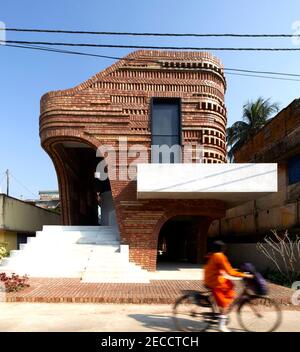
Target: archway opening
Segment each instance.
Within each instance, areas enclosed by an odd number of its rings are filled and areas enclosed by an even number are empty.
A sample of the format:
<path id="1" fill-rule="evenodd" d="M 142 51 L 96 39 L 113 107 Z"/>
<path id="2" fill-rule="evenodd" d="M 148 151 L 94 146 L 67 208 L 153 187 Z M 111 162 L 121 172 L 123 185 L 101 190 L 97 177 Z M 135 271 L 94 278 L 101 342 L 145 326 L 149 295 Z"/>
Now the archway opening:
<path id="1" fill-rule="evenodd" d="M 64 177 L 64 182 L 60 179 L 60 188 L 63 211 L 65 215 L 66 222 L 70 225 L 113 225 L 116 223 L 115 218 L 115 214 L 109 178 L 103 181 L 95 178 L 96 167 L 101 160 L 96 155 L 96 151 L 88 145 L 84 143 L 76 141 L 65 141 L 55 145 L 55 149 L 61 160 L 63 170 L 58 177 Z"/>
<path id="2" fill-rule="evenodd" d="M 157 262 L 158 266 L 163 263 L 167 263 L 176 265 L 189 264 L 198 264 L 202 263 L 206 252 L 206 240 L 207 228 L 203 217 L 197 216 L 178 216 L 170 219 L 163 225 L 160 231 L 158 239 L 157 258 Z"/>

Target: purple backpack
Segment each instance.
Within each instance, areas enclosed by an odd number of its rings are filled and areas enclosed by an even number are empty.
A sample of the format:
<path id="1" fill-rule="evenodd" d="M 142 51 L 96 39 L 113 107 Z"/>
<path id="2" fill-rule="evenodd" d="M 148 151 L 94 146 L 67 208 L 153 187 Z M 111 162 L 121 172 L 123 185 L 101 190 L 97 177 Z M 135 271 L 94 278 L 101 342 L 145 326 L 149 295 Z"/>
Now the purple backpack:
<path id="1" fill-rule="evenodd" d="M 247 288 L 248 288 L 258 295 L 267 295 L 268 293 L 268 288 L 267 283 L 263 276 L 258 272 L 256 270 L 253 264 L 249 263 L 244 263 L 241 268 L 244 272 L 248 272 L 254 276 L 252 279 L 245 279 Z"/>

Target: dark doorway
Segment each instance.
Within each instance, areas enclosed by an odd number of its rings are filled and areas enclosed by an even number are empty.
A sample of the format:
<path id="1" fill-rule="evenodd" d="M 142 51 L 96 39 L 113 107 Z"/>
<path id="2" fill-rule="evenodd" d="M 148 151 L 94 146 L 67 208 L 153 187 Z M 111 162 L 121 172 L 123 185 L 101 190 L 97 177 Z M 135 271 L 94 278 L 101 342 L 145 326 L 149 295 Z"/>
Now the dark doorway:
<path id="1" fill-rule="evenodd" d="M 190 217 L 186 216 L 176 217 L 169 220 L 162 226 L 158 240 L 158 244 L 157 261 L 160 262 L 196 263 L 201 263 L 203 260 L 203 255 L 206 250 L 206 232 L 204 242 L 201 236 L 201 217 L 193 216 Z"/>
<path id="2" fill-rule="evenodd" d="M 64 142 L 56 146 L 57 150 L 61 157 L 64 164 L 63 166 L 66 178 L 67 186 L 67 201 L 62 205 L 68 208 L 68 212 L 70 217 L 70 225 L 97 225 L 101 224 L 101 212 L 99 209 L 101 206 L 101 197 L 103 206 L 103 195 L 111 193 L 111 189 L 109 179 L 102 181 L 95 178 L 95 174 L 96 168 L 101 159 L 96 156 L 96 151 L 84 143 L 71 141 L 73 142 Z M 66 188 L 61 191 L 66 193 Z M 102 213 L 102 221 L 103 219 L 103 211 Z"/>

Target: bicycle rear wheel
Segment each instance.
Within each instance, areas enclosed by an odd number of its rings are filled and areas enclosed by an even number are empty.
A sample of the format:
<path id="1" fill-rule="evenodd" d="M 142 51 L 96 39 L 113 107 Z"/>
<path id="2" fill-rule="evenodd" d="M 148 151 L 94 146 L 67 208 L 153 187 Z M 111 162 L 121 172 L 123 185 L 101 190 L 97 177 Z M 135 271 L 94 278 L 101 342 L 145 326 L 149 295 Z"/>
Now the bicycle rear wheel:
<path id="1" fill-rule="evenodd" d="M 176 328 L 181 331 L 192 332 L 198 332 L 205 331 L 211 324 L 215 322 L 216 316 L 213 310 L 213 308 L 208 296 L 206 296 L 199 294 L 186 294 L 178 299 L 175 303 L 173 310 L 173 318 Z"/>
<path id="2" fill-rule="evenodd" d="M 246 331 L 251 332 L 270 332 L 274 331 L 278 328 L 280 324 L 282 319 L 282 315 L 281 310 L 278 304 L 273 300 L 267 297 L 261 296 L 253 296 L 243 302 L 239 307 L 237 312 L 238 316 L 238 320 L 240 324 Z"/>

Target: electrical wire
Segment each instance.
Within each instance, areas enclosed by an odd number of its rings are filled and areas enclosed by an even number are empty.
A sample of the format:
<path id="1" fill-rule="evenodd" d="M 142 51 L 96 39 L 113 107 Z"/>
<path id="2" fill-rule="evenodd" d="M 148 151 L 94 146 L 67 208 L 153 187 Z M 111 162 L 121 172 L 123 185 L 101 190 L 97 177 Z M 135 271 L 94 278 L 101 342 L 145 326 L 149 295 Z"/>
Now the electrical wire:
<path id="1" fill-rule="evenodd" d="M 10 176 L 24 189 L 28 192 L 31 193 L 35 198 L 36 194 L 33 192 L 20 181 L 10 172 Z"/>
<path id="2" fill-rule="evenodd" d="M 294 79 L 279 77 L 274 77 L 259 75 L 246 74 L 238 73 L 228 72 L 225 74 L 240 76 L 253 77 L 260 78 L 264 78 L 276 80 L 294 81 L 300 81 L 300 79 Z"/>
<path id="3" fill-rule="evenodd" d="M 140 59 L 135 59 L 125 58 L 113 56 L 100 55 L 96 54 L 73 51 L 57 49 L 34 45 L 22 45 L 6 44 L 5 47 L 9 47 L 22 48 L 37 50 L 53 52 L 69 54 L 80 55 L 94 57 L 112 59 L 117 60 L 136 61 L 144 61 L 146 60 Z M 150 62 L 152 62 L 156 63 L 159 61 L 150 60 Z"/>
<path id="4" fill-rule="evenodd" d="M 227 71 L 232 71 L 253 73 L 257 73 L 273 75 L 281 75 L 285 76 L 300 77 L 300 74 L 284 73 L 280 72 L 266 71 L 259 71 L 243 69 L 225 68 L 223 69 Z"/>
<path id="5" fill-rule="evenodd" d="M 288 48 L 280 48 L 258 47 L 185 47 L 171 46 L 133 45 L 108 44 L 88 43 L 77 43 L 55 42 L 31 41 L 9 40 L 0 40 L 0 43 L 17 44 L 28 44 L 41 45 L 60 46 L 83 47 L 111 48 L 132 49 L 142 49 L 165 50 L 180 50 L 203 51 L 275 51 L 300 51 L 300 47 Z"/>
<path id="6" fill-rule="evenodd" d="M 167 37 L 222 37 L 245 38 L 286 38 L 299 37 L 300 35 L 299 33 L 291 34 L 263 34 L 231 33 L 172 33 L 138 32 L 128 32 L 106 31 L 94 31 L 74 30 L 52 29 L 43 29 L 9 28 L 0 29 L 3 30 L 13 32 L 21 32 L 44 33 L 69 34 L 80 34 L 97 35 L 120 36 L 144 36 Z"/>
<path id="7" fill-rule="evenodd" d="M 135 61 L 139 61 L 139 59 L 134 59 L 103 55 L 73 51 L 63 50 L 50 48 L 33 45 L 19 45 L 7 44 L 6 46 L 18 48 L 22 48 L 36 50 L 46 51 L 60 53 L 78 55 L 88 56 L 100 58 L 119 60 Z M 250 73 L 259 74 L 264 74 L 284 76 L 300 77 L 300 74 L 285 73 L 281 72 L 264 71 L 248 70 L 244 69 L 224 68 L 224 71 L 233 71 Z M 250 77 L 262 78 L 266 78 L 279 80 L 296 81 L 300 81 L 296 79 L 291 79 L 280 77 L 271 77 L 258 75 L 246 74 L 230 72 L 225 73 L 229 75 L 234 75 Z M 151 60 L 146 60 L 149 62 L 159 63 L 159 61 Z M 140 59 L 141 61 L 145 61 L 144 59 Z"/>

